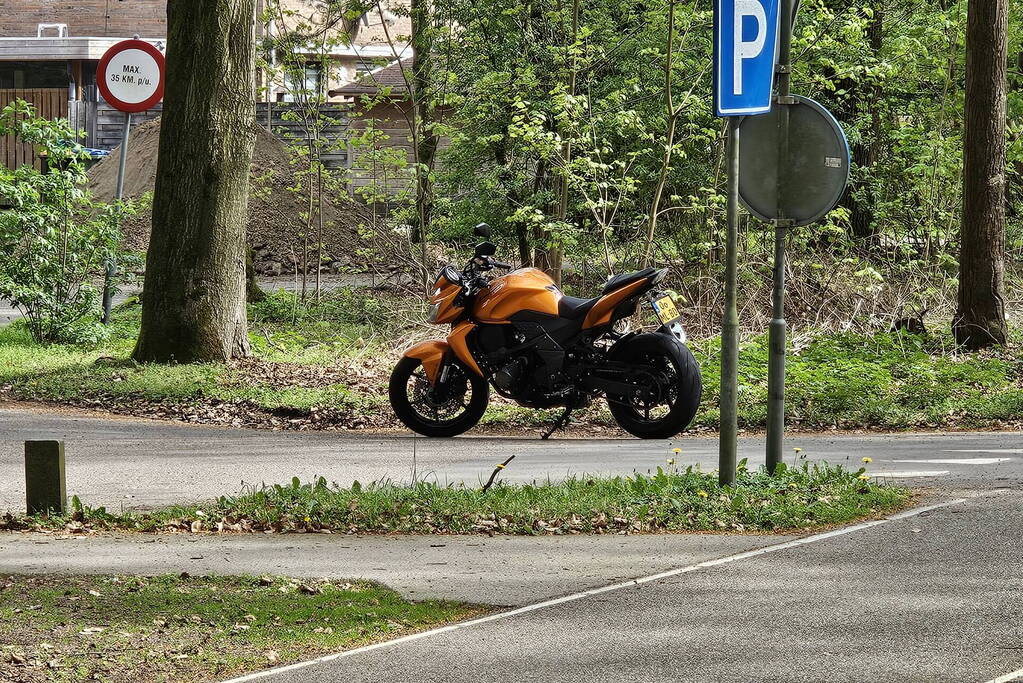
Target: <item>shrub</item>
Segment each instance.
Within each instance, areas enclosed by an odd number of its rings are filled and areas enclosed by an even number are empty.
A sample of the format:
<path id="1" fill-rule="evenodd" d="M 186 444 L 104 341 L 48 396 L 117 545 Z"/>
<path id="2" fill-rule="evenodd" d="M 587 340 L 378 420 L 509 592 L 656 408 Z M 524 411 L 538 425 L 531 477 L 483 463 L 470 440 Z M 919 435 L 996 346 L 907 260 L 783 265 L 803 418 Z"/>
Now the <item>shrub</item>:
<path id="1" fill-rule="evenodd" d="M 73 141 L 75 134 L 65 120 L 51 121 L 37 117 L 32 107 L 21 99 L 0 110 L 0 137 L 11 135 L 38 148 L 45 153 L 49 168 L 45 173 L 28 164 L 13 170 L 0 167 L 0 196 L 7 207 L 0 212 L 0 297 L 8 299 L 25 315 L 31 335 L 41 343 L 94 340 L 102 334 L 88 317 L 95 309 L 99 291 L 90 281 L 101 276 L 106 260 L 119 258 L 120 226 L 121 218 L 138 211 L 137 205 L 128 203 L 102 204 L 94 202 L 84 188 L 87 179 L 82 162 L 83 153 Z"/>

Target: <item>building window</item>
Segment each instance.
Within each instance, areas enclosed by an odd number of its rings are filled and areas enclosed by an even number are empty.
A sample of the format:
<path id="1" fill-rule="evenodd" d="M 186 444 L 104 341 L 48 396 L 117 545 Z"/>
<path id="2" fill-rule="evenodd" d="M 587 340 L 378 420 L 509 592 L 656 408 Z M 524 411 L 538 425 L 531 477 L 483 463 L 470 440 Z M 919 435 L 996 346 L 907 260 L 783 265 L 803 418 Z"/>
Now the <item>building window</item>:
<path id="1" fill-rule="evenodd" d="M 285 92 L 281 101 L 288 102 L 303 101 L 320 98 L 323 93 L 322 69 L 320 64 L 305 64 L 286 68 L 285 76 Z"/>
<path id="2" fill-rule="evenodd" d="M 67 62 L 63 61 L 46 61 L 38 62 L 16 61 L 0 62 L 0 89 L 67 88 L 70 83 Z"/>

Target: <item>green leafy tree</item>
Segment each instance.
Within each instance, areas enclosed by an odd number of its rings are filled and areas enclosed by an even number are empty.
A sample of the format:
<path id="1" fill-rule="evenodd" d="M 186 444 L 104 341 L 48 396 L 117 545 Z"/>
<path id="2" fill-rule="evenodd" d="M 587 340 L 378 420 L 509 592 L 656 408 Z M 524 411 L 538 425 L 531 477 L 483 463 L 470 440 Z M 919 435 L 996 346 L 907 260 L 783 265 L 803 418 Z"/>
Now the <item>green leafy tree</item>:
<path id="1" fill-rule="evenodd" d="M 32 144 L 47 163 L 44 171 L 25 163 L 13 170 L 0 166 L 0 197 L 8 207 L 0 211 L 0 297 L 10 300 L 23 314 L 33 337 L 41 343 L 83 341 L 101 335 L 103 330 L 95 318 L 98 290 L 93 281 L 101 276 L 105 262 L 113 257 L 130 263 L 130 258 L 120 253 L 120 219 L 137 211 L 135 204 L 100 204 L 93 202 L 85 188 L 84 154 L 74 141 L 75 134 L 66 120 L 48 120 L 37 117 L 31 105 L 20 99 L 0 110 L 0 137 L 10 135 L 25 143 Z"/>

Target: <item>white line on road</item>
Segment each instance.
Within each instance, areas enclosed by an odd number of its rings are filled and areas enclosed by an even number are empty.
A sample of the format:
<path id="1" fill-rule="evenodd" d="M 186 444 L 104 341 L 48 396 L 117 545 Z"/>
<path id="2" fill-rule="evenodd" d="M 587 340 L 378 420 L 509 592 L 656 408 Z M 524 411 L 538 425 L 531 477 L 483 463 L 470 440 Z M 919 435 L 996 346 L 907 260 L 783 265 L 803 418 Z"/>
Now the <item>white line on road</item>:
<path id="1" fill-rule="evenodd" d="M 1023 678 L 1023 669 L 1021 669 L 998 677 L 986 682 L 989 683 L 1008 683 Z"/>
<path id="2" fill-rule="evenodd" d="M 906 459 L 892 460 L 889 462 L 902 463 L 935 464 L 970 465 L 989 465 L 1014 460 L 1011 458 L 1001 458 L 994 457 L 990 458 L 964 458 L 932 459 L 920 460 Z"/>
<path id="3" fill-rule="evenodd" d="M 876 477 L 903 478 L 928 477 L 944 476 L 950 473 L 946 470 L 941 471 L 925 470 L 920 471 L 906 471 L 884 472 L 877 472 L 867 473 L 871 476 Z"/>
<path id="4" fill-rule="evenodd" d="M 1019 448 L 1015 449 L 946 449 L 945 452 L 974 453 L 991 453 L 1014 454 L 1023 454 L 1023 448 Z"/>
<path id="5" fill-rule="evenodd" d="M 229 680 L 224 683 L 243 683 L 329 662 L 374 650 L 398 645 L 520 615 L 606 593 L 636 586 L 692 572 L 801 546 L 881 525 L 893 521 L 911 517 L 940 508 L 963 503 L 966 499 L 961 498 L 916 508 L 878 520 L 874 520 L 773 545 L 691 565 L 632 580 L 600 587 L 479 618 L 413 634 L 310 660 L 246 675 Z"/>

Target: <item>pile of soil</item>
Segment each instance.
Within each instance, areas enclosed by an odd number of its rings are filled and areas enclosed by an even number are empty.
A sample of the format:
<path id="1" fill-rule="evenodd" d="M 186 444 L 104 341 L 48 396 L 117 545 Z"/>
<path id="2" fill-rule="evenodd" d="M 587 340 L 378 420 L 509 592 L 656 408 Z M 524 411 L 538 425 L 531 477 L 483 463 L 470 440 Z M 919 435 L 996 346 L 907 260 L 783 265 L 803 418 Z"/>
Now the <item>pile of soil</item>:
<path id="1" fill-rule="evenodd" d="M 262 127 L 254 125 L 255 144 L 250 174 L 249 220 L 247 226 L 248 241 L 254 250 L 254 264 L 258 274 L 279 275 L 302 270 L 302 232 L 306 229 L 300 213 L 308 210 L 308 198 L 288 188 L 295 185 L 294 171 L 290 163 L 290 152 L 285 145 Z M 355 228 L 361 216 L 354 208 L 341 209 L 325 198 L 323 209 L 323 260 L 320 266 L 322 272 L 348 272 L 365 269 L 366 264 L 353 263 L 353 256 L 361 243 Z M 134 128 L 129 139 L 123 191 L 125 198 L 134 199 L 154 190 L 159 145 L 160 121 L 159 117 Z M 102 201 L 111 201 L 115 193 L 120 150 L 116 150 L 89 170 L 89 188 L 95 198 Z M 147 211 L 123 225 L 127 248 L 142 250 L 147 249 L 151 227 L 151 212 Z M 316 271 L 315 250 L 310 246 L 309 271 Z M 315 210 L 314 223 L 309 243 L 316 244 Z"/>

